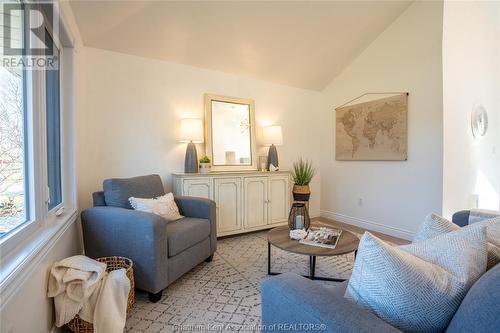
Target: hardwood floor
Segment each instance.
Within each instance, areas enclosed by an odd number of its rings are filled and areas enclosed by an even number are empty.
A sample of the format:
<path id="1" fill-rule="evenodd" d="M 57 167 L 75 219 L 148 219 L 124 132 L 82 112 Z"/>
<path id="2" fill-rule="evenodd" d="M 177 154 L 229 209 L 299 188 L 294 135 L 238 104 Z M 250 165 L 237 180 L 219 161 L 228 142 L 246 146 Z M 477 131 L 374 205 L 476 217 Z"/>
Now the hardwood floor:
<path id="1" fill-rule="evenodd" d="M 331 223 L 343 229 L 354 232 L 362 234 L 366 231 L 368 231 L 374 235 L 386 241 L 391 242 L 398 245 L 403 245 L 411 243 L 410 241 L 403 239 L 398 238 L 381 233 L 370 230 L 365 229 L 355 226 L 343 223 L 322 217 L 312 218 L 313 221 L 323 221 Z"/>
<path id="2" fill-rule="evenodd" d="M 334 224 L 340 228 L 353 232 L 360 234 L 362 234 L 366 231 L 368 231 L 379 238 L 392 243 L 399 245 L 405 245 L 411 243 L 410 241 L 403 239 L 391 236 L 378 232 L 374 231 L 343 223 L 337 221 L 322 217 L 312 218 L 312 221 L 322 221 Z M 218 236 L 217 238 L 218 240 L 227 239 L 243 235 L 243 234 L 235 234 L 237 235 Z M 244 233 L 245 234 L 252 234 L 261 232 L 266 230 L 259 230 L 255 231 Z"/>

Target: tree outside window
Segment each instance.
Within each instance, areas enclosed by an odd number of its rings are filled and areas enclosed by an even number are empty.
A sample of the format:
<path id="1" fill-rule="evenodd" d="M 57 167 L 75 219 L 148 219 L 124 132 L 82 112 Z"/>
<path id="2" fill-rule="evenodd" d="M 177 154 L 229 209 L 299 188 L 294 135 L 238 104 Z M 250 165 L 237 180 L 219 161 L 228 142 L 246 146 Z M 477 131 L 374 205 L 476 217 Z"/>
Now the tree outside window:
<path id="1" fill-rule="evenodd" d="M 0 67 L 0 237 L 4 235 L 26 221 L 25 206 L 24 148 L 24 118 L 23 95 L 23 78 L 22 71 L 3 67 Z"/>

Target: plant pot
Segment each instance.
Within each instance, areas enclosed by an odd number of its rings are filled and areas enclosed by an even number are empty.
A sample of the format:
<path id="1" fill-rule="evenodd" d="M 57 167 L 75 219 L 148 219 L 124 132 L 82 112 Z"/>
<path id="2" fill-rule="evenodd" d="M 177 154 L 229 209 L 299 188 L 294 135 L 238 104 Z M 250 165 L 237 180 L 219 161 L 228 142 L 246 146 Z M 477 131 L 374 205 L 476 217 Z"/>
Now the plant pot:
<path id="1" fill-rule="evenodd" d="M 293 197 L 295 201 L 309 201 L 310 195 L 311 194 L 309 185 L 300 185 L 294 184 L 292 194 L 293 192 Z"/>
<path id="2" fill-rule="evenodd" d="M 200 163 L 199 168 L 199 172 L 202 173 L 209 173 L 211 169 L 211 164 L 209 163 Z"/>

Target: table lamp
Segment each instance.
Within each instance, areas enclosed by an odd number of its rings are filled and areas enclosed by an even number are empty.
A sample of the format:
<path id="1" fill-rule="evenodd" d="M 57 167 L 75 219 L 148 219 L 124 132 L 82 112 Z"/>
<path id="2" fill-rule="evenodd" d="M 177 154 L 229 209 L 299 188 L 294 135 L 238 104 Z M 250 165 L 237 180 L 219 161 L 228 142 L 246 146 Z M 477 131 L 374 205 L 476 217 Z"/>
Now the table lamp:
<path id="1" fill-rule="evenodd" d="M 180 142 L 189 142 L 186 149 L 184 173 L 198 173 L 198 161 L 197 152 L 196 148 L 195 143 L 203 143 L 203 124 L 201 119 L 186 118 L 181 120 L 180 133 Z"/>
<path id="2" fill-rule="evenodd" d="M 267 162 L 267 170 L 272 171 L 278 170 L 279 168 L 278 155 L 276 147 L 278 145 L 283 145 L 282 131 L 281 126 L 269 126 L 263 128 L 263 144 L 271 146 L 269 148 Z"/>

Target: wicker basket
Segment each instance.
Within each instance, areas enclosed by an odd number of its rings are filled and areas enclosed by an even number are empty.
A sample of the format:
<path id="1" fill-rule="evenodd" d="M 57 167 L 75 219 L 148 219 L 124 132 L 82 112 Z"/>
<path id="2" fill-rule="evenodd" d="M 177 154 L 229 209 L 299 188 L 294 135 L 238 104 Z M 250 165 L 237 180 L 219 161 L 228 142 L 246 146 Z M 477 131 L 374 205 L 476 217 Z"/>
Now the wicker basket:
<path id="1" fill-rule="evenodd" d="M 127 312 L 131 310 L 134 304 L 135 299 L 134 294 L 134 284 L 133 263 L 130 259 L 123 257 L 114 256 L 112 257 L 107 257 L 97 258 L 96 260 L 103 263 L 107 265 L 106 271 L 108 272 L 119 269 L 124 268 L 126 269 L 126 275 L 130 281 L 130 291 L 128 297 L 127 308 Z M 68 323 L 67 326 L 71 331 L 79 333 L 93 333 L 93 324 L 85 321 L 81 319 L 77 314 L 75 318 Z"/>

